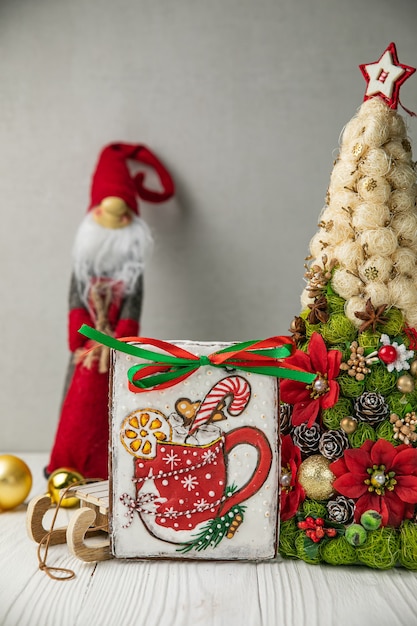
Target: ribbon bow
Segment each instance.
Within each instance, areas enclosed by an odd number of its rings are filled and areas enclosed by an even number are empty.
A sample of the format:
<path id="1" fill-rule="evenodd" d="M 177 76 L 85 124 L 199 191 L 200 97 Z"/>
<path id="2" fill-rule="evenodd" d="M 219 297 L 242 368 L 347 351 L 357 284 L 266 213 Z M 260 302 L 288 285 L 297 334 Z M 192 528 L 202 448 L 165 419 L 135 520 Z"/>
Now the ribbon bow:
<path id="1" fill-rule="evenodd" d="M 79 331 L 83 335 L 110 348 L 151 362 L 134 365 L 127 372 L 129 389 L 133 392 L 138 393 L 150 390 L 161 390 L 173 386 L 187 378 L 200 367 L 207 366 L 237 369 L 278 378 L 285 378 L 310 384 L 317 376 L 294 366 L 282 367 L 282 361 L 293 354 L 295 347 L 290 337 L 278 336 L 259 341 L 250 341 L 234 344 L 208 355 L 197 356 L 182 348 L 165 341 L 141 337 L 128 337 L 116 339 L 84 324 Z M 151 345 L 166 352 L 161 353 L 146 349 L 141 345 Z"/>

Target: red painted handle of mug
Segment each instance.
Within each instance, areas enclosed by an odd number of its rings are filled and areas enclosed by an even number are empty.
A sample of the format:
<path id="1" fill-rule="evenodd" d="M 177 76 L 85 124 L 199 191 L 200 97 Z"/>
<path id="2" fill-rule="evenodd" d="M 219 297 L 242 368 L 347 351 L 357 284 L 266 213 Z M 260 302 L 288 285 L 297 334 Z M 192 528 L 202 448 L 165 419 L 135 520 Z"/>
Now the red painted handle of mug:
<path id="1" fill-rule="evenodd" d="M 218 516 L 226 514 L 232 507 L 246 500 L 256 493 L 261 488 L 268 476 L 272 461 L 272 451 L 268 440 L 262 432 L 254 427 L 245 426 L 226 433 L 225 438 L 224 451 L 226 455 L 230 453 L 232 449 L 238 445 L 247 444 L 255 447 L 258 451 L 258 458 L 256 467 L 250 480 L 224 502 L 219 511 Z"/>

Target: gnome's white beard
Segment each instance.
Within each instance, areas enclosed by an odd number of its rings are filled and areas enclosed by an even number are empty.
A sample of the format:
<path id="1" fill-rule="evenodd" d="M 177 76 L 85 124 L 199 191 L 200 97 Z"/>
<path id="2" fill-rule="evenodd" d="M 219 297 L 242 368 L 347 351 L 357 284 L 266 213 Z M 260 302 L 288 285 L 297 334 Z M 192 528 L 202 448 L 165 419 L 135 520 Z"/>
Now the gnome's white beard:
<path id="1" fill-rule="evenodd" d="M 87 303 L 88 290 L 92 278 L 107 278 L 124 283 L 123 291 L 125 295 L 131 294 L 138 278 L 143 272 L 145 261 L 152 246 L 152 237 L 148 227 L 141 218 L 134 216 L 130 225 L 116 229 L 106 228 L 95 222 L 91 213 L 87 213 L 76 234 L 73 250 L 73 269 L 80 293 L 85 303 Z"/>

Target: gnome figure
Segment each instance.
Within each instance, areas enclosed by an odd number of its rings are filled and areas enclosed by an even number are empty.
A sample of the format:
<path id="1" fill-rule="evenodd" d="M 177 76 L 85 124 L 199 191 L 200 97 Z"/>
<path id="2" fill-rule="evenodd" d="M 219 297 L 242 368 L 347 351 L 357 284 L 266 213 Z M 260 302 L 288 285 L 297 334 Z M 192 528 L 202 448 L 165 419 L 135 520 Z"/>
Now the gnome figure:
<path id="1" fill-rule="evenodd" d="M 114 143 L 102 149 L 92 181 L 90 207 L 77 232 L 73 252 L 73 266 L 69 298 L 69 346 L 72 356 L 68 370 L 59 422 L 54 444 L 46 471 L 47 475 L 61 467 L 71 467 L 87 478 L 108 478 L 108 436 L 109 350 L 102 346 L 89 350 L 95 345 L 77 332 L 81 325 L 86 324 L 117 338 L 138 335 L 143 293 L 143 276 L 144 262 L 151 243 L 150 231 L 139 215 L 137 198 L 156 203 L 167 201 L 174 194 L 174 184 L 168 171 L 149 149 L 141 145 Z M 129 159 L 153 167 L 159 176 L 163 191 L 153 191 L 144 186 L 145 173 L 131 174 L 128 168 Z"/>
<path id="2" fill-rule="evenodd" d="M 300 315 L 294 318 L 291 327 L 297 350 L 287 362 L 317 375 L 310 386 L 286 379 L 281 383 L 282 483 L 281 500 L 281 555 L 302 558 L 310 563 L 350 564 L 359 563 L 384 570 L 399 563 L 411 569 L 417 569 L 417 444 L 417 180 L 411 145 L 404 120 L 397 111 L 400 85 L 416 71 L 412 67 L 399 63 L 395 46 L 392 42 L 377 61 L 360 66 L 367 83 L 364 102 L 344 130 L 317 233 L 311 241 Z"/>

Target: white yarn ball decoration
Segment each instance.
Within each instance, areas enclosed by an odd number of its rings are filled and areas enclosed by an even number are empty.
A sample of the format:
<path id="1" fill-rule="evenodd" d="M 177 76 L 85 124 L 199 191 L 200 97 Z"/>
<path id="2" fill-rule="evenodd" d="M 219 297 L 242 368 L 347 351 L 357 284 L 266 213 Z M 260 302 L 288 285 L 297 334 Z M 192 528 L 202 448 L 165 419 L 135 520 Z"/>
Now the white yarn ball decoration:
<path id="1" fill-rule="evenodd" d="M 415 184 L 416 180 L 416 174 L 414 170 L 407 164 L 399 162 L 394 163 L 387 175 L 387 179 L 393 188 L 398 189 L 406 190 Z"/>
<path id="2" fill-rule="evenodd" d="M 352 218 L 352 223 L 355 229 L 362 231 L 368 228 L 388 227 L 391 218 L 389 208 L 384 204 L 376 204 L 368 202 L 365 202 L 358 205 L 355 210 L 354 214 Z"/>
<path id="3" fill-rule="evenodd" d="M 389 290 L 386 284 L 379 282 L 371 282 L 366 285 L 364 291 L 366 300 L 370 298 L 373 306 L 376 307 L 386 304 L 387 306 L 391 305 L 390 299 L 390 295 Z"/>
<path id="4" fill-rule="evenodd" d="M 409 310 L 417 307 L 417 289 L 413 280 L 403 276 L 398 276 L 388 284 L 389 293 L 392 305 L 397 307 L 403 310 L 405 314 Z"/>
<path id="5" fill-rule="evenodd" d="M 366 302 L 363 297 L 353 296 L 346 301 L 344 311 L 347 318 L 358 328 L 361 326 L 362 322 L 360 319 L 355 316 L 355 312 L 362 312 L 365 310 L 365 306 Z"/>
<path id="6" fill-rule="evenodd" d="M 407 190 L 395 190 L 392 192 L 388 202 L 390 209 L 394 214 L 406 212 L 411 211 L 414 207 L 415 200 L 416 196 L 416 190 L 412 188 Z"/>
<path id="7" fill-rule="evenodd" d="M 349 273 L 346 269 L 340 268 L 336 268 L 332 278 L 331 285 L 334 291 L 340 296 L 345 299 L 347 299 L 357 295 L 360 293 L 362 287 L 362 283 L 359 278 Z"/>
<path id="8" fill-rule="evenodd" d="M 359 162 L 359 170 L 363 175 L 376 176 L 385 176 L 390 168 L 390 160 L 383 148 L 371 148 Z"/>
<path id="9" fill-rule="evenodd" d="M 352 271 L 357 272 L 358 263 L 359 264 L 363 262 L 364 255 L 362 247 L 358 241 L 348 241 L 344 240 L 343 242 L 335 246 L 334 251 L 334 256 L 340 263 L 342 267 Z"/>
<path id="10" fill-rule="evenodd" d="M 390 278 L 393 268 L 393 263 L 390 257 L 371 256 L 362 264 L 358 268 L 358 272 L 360 277 L 364 283 L 376 282 L 381 283 L 385 282 Z"/>
<path id="11" fill-rule="evenodd" d="M 416 255 L 411 249 L 407 248 L 399 247 L 392 256 L 393 265 L 394 271 L 398 274 L 403 274 L 408 277 L 412 277 L 416 276 L 417 270 L 416 261 L 417 263 Z"/>
<path id="12" fill-rule="evenodd" d="M 398 246 L 398 242 L 396 234 L 394 233 L 392 229 L 387 227 L 388 228 L 381 228 L 364 230 L 359 236 L 359 240 L 362 246 L 365 246 L 368 256 L 389 256 L 394 253 Z"/>

